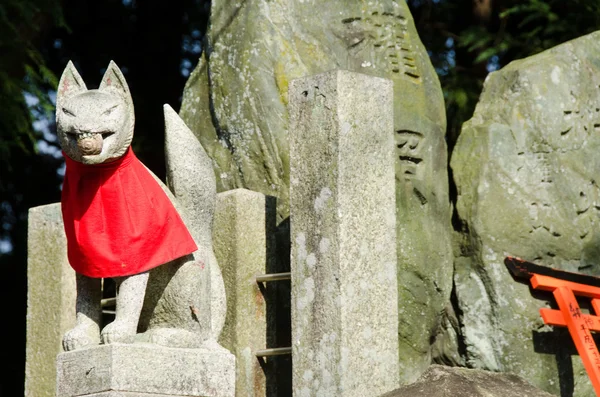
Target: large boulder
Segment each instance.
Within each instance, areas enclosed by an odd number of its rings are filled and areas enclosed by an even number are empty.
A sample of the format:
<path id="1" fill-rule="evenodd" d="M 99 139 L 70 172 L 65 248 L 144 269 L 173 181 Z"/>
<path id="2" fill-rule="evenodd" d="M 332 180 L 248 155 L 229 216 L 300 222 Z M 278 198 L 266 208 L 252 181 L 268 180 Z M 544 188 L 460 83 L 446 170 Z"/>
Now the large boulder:
<path id="1" fill-rule="evenodd" d="M 539 308 L 549 305 L 552 295 L 536 294 L 535 298 L 527 284 L 513 280 L 503 261 L 506 256 L 515 256 L 543 265 L 574 272 L 600 275 L 600 179 L 600 31 L 560 45 L 531 57 L 511 63 L 498 72 L 490 73 L 472 119 L 465 123 L 452 155 L 451 164 L 458 195 L 456 207 L 462 226 L 458 239 L 455 267 L 455 282 L 467 362 L 472 367 L 517 373 L 541 388 L 556 394 L 573 392 L 578 396 L 595 396 L 578 356 L 571 358 L 573 346 L 567 331 L 545 326 L 539 314 Z"/>
<path id="2" fill-rule="evenodd" d="M 413 381 L 432 361 L 432 350 L 442 357 L 456 351 L 451 339 L 445 338 L 440 318 L 449 300 L 452 284 L 452 262 L 445 126 L 445 109 L 440 83 L 416 31 L 412 17 L 405 1 L 377 0 L 366 2 L 339 0 L 313 2 L 289 0 L 260 0 L 249 2 L 214 0 L 212 6 L 205 51 L 186 85 L 180 115 L 197 135 L 213 162 L 219 191 L 244 188 L 277 197 L 279 222 L 289 217 L 289 151 L 288 136 L 295 132 L 289 131 L 288 104 L 288 84 L 293 79 L 337 69 L 343 69 L 386 78 L 393 80 L 395 103 L 394 114 L 397 150 L 396 160 L 398 239 L 399 303 L 401 314 L 399 339 L 402 381 Z M 433 340 L 438 348 L 430 348 Z"/>
<path id="3" fill-rule="evenodd" d="M 385 394 L 379 397 L 445 397 L 449 396 L 472 397 L 551 397 L 552 395 L 535 387 L 520 377 L 513 374 L 494 373 L 489 371 L 452 367 L 447 367 L 439 365 L 432 365 L 416 382 Z"/>

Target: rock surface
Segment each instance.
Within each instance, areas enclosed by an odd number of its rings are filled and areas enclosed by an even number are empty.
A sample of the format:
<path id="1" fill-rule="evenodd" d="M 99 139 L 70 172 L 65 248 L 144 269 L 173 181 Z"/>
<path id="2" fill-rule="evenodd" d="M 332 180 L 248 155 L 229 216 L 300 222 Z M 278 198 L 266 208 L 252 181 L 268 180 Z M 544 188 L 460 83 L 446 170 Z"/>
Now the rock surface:
<path id="1" fill-rule="evenodd" d="M 600 172 L 600 89 L 600 31 L 566 43 L 531 57 L 514 62 L 489 75 L 472 120 L 465 123 L 452 156 L 451 165 L 458 192 L 457 209 L 463 229 L 457 236 L 455 280 L 467 361 L 473 367 L 518 374 L 547 391 L 562 395 L 595 396 L 578 356 L 572 357 L 573 345 L 567 332 L 544 325 L 538 312 L 552 296 L 532 294 L 528 286 L 514 280 L 503 263 L 504 256 L 510 255 L 558 269 L 599 275 L 600 234 L 599 230 L 600 190 L 597 183 Z"/>
<path id="2" fill-rule="evenodd" d="M 403 382 L 412 382 L 429 365 L 432 358 L 431 342 L 436 342 L 435 355 L 448 356 L 456 353 L 455 346 L 448 342 L 439 318 L 447 306 L 452 285 L 452 264 L 445 127 L 445 108 L 439 81 L 416 31 L 413 20 L 405 1 L 377 0 L 362 2 L 339 0 L 325 2 L 284 0 L 241 2 L 219 0 L 213 2 L 205 52 L 186 85 L 180 115 L 199 138 L 213 162 L 219 191 L 245 188 L 278 198 L 278 221 L 289 217 L 289 137 L 295 131 L 289 131 L 288 86 L 291 79 L 342 69 L 391 79 L 394 85 L 394 129 L 397 148 L 396 159 L 397 240 L 400 312 L 399 337 Z M 319 23 L 315 23 L 315 15 L 319 15 Z"/>
<path id="3" fill-rule="evenodd" d="M 523 379 L 513 374 L 503 374 L 480 370 L 433 365 L 414 383 L 400 388 L 392 392 L 385 394 L 379 397 L 448 397 L 452 396 L 469 397 L 551 397 L 552 395 L 531 385 Z"/>

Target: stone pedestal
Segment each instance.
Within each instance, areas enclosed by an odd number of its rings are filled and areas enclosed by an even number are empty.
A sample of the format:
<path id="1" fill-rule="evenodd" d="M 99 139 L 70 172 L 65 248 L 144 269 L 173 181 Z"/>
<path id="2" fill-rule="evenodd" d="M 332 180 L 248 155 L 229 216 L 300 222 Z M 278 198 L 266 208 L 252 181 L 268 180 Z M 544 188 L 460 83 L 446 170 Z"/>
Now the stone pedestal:
<path id="1" fill-rule="evenodd" d="M 235 397 L 235 356 L 224 349 L 191 349 L 169 348 L 151 344 L 109 344 L 59 354 L 57 360 L 57 397 L 75 397 L 79 396 L 100 397 L 225 397 Z"/>
<path id="2" fill-rule="evenodd" d="M 344 71 L 335 71 L 291 82 L 289 94 L 291 122 L 290 147 L 291 186 L 290 191 L 291 240 L 293 394 L 298 397 L 323 396 L 350 397 L 375 396 L 394 389 L 399 385 L 398 318 L 396 256 L 396 218 L 392 84 L 387 80 Z"/>

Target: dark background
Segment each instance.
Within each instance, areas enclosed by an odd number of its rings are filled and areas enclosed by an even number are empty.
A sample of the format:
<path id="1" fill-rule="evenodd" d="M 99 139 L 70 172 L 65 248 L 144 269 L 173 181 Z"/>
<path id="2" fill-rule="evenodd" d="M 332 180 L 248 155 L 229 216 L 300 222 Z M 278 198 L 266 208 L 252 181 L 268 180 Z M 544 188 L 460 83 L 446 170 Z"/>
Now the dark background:
<path id="1" fill-rule="evenodd" d="M 67 61 L 72 60 L 89 88 L 96 88 L 110 60 L 114 60 L 124 73 L 132 93 L 136 114 L 136 131 L 133 145 L 138 156 L 155 174 L 164 179 L 163 121 L 162 105 L 167 102 L 178 112 L 186 78 L 196 65 L 203 46 L 203 37 L 207 27 L 210 5 L 208 0 L 0 0 L 0 271 L 1 333 L 3 368 L 0 372 L 0 397 L 20 396 L 24 395 L 27 243 L 27 210 L 32 207 L 59 201 L 63 163 L 56 139 L 54 120 L 54 89 Z M 470 118 L 487 74 L 514 60 L 528 56 L 600 28 L 600 0 L 408 0 L 417 28 L 440 78 L 446 102 L 448 122 L 447 141 L 451 151 L 463 122 Z"/>

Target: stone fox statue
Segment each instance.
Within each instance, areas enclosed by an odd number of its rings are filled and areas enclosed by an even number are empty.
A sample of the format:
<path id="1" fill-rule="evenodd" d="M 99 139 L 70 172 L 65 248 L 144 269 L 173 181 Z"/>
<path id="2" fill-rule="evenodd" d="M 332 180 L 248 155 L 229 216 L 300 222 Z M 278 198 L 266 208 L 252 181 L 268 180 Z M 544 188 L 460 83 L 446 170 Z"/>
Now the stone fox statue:
<path id="1" fill-rule="evenodd" d="M 73 64 L 69 62 L 61 77 L 57 93 L 56 119 L 59 139 L 66 162 L 61 204 L 67 241 L 69 262 L 77 274 L 76 326 L 63 336 L 63 347 L 67 351 L 101 343 L 142 341 L 175 347 L 191 347 L 214 346 L 222 328 L 225 315 L 225 301 L 223 280 L 212 249 L 212 223 L 216 193 L 215 176 L 209 159 L 198 141 L 172 108 L 165 104 L 165 114 L 168 188 L 137 159 L 130 146 L 134 129 L 134 113 L 132 100 L 125 78 L 115 63 L 111 61 L 98 89 L 88 90 Z M 102 278 L 114 278 L 117 288 L 115 320 L 100 330 L 101 308 L 101 282 Z"/>

